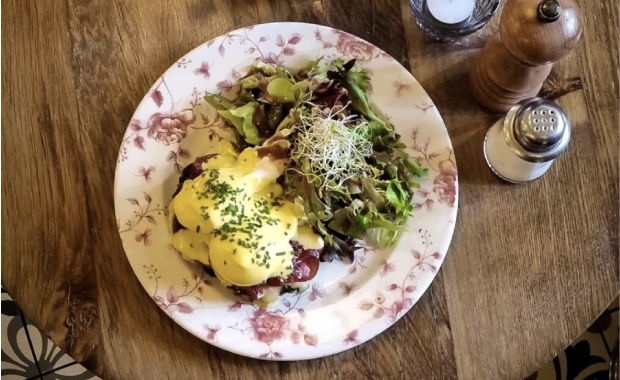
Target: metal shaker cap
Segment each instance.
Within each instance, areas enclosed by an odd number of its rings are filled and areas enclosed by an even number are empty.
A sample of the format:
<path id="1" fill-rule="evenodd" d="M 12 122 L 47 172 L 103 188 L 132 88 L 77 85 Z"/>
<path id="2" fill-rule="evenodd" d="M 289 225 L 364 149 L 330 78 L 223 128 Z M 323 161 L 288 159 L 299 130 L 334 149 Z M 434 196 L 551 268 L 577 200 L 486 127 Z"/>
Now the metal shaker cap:
<path id="1" fill-rule="evenodd" d="M 554 103 L 540 98 L 529 98 L 512 107 L 509 111 L 504 122 L 504 137 L 511 150 L 519 157 L 530 162 L 544 162 L 552 160 L 562 153 L 567 148 L 571 135 L 571 127 L 565 113 L 561 107 Z"/>

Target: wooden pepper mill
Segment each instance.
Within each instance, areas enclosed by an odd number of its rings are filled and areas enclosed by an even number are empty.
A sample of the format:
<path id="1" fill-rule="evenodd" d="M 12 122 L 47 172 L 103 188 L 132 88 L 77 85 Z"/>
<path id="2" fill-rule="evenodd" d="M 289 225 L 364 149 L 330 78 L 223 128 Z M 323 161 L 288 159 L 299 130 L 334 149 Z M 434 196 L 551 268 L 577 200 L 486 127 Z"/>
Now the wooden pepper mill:
<path id="1" fill-rule="evenodd" d="M 512 106 L 520 101 L 537 95 L 544 81 L 550 73 L 554 62 L 564 57 L 577 45 L 582 29 L 581 12 L 573 0 L 507 0 L 500 21 L 500 30 L 489 39 L 476 61 L 470 75 L 471 93 L 482 106 L 496 112 L 507 112 Z"/>

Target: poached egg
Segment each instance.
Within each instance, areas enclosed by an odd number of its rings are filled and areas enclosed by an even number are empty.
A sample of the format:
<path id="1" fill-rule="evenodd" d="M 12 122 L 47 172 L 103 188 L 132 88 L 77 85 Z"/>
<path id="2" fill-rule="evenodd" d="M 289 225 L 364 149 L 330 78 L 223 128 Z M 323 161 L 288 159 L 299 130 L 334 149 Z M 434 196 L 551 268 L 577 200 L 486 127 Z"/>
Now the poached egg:
<path id="1" fill-rule="evenodd" d="M 216 155 L 202 164 L 203 171 L 197 178 L 185 181 L 181 189 L 169 205 L 169 225 L 172 227 L 175 217 L 184 228 L 173 233 L 172 244 L 187 260 L 196 261 L 211 267 L 217 276 L 225 285 L 248 286 L 260 284 L 273 277 L 287 278 L 291 274 L 294 254 L 290 241 L 298 241 L 307 249 L 320 249 L 324 246 L 321 237 L 314 233 L 310 227 L 303 224 L 303 212 L 293 203 L 281 198 L 282 188 L 276 181 L 283 173 L 286 166 L 270 156 L 261 156 L 257 148 L 247 148 L 238 154 L 230 142 L 224 140 L 218 144 Z"/>

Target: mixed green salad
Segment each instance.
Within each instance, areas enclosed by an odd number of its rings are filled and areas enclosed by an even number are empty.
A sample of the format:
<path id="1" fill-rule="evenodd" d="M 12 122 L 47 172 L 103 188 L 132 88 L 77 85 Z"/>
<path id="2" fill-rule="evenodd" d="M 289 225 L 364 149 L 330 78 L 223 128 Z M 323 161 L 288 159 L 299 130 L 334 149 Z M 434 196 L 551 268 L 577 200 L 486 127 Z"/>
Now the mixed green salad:
<path id="1" fill-rule="evenodd" d="M 390 247 L 397 240 L 413 210 L 411 200 L 417 185 L 415 178 L 426 176 L 426 171 L 410 158 L 389 120 L 373 111 L 370 96 L 370 79 L 367 73 L 355 65 L 355 60 L 337 60 L 329 64 L 316 60 L 295 75 L 283 67 L 256 61 L 248 74 L 238 81 L 238 93 L 233 100 L 219 94 L 209 94 L 204 98 L 238 134 L 238 143 L 241 148 L 259 145 L 279 131 L 286 131 L 286 137 L 290 142 L 290 166 L 280 180 L 287 195 L 302 207 L 309 222 L 325 241 L 322 259 L 329 261 L 346 257 L 352 258 L 359 238 L 378 248 Z"/>

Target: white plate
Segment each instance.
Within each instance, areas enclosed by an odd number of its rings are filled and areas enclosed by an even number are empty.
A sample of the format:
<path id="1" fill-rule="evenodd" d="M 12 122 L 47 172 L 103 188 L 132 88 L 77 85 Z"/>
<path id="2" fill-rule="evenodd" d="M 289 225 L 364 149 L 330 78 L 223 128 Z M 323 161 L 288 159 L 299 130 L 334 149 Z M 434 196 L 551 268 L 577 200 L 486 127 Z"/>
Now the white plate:
<path id="1" fill-rule="evenodd" d="M 333 354 L 356 346 L 382 332 L 406 313 L 422 295 L 436 275 L 451 241 L 457 213 L 457 174 L 451 143 L 443 122 L 428 95 L 408 71 L 379 48 L 348 33 L 322 26 L 299 23 L 271 23 L 237 30 L 218 37 L 200 46 L 175 63 L 151 88 L 138 107 L 122 141 L 115 178 L 115 207 L 119 231 L 128 258 L 138 278 L 155 303 L 183 327 L 198 337 L 220 348 L 250 357 L 277 360 L 309 359 Z M 322 263 L 312 286 L 301 295 L 288 294 L 270 309 L 261 309 L 236 297 L 216 280 L 205 275 L 200 267 L 184 261 L 172 247 L 166 223 L 166 208 L 177 183 L 180 169 L 207 151 L 228 132 L 216 113 L 201 99 L 205 92 L 227 91 L 257 58 L 296 69 L 319 56 L 332 60 L 339 57 L 354 58 L 372 77 L 373 104 L 393 122 L 412 156 L 430 171 L 428 178 L 423 179 L 414 199 L 416 210 L 408 225 L 408 230 L 393 249 L 381 251 L 369 249 L 358 252 L 353 263 Z"/>

